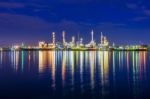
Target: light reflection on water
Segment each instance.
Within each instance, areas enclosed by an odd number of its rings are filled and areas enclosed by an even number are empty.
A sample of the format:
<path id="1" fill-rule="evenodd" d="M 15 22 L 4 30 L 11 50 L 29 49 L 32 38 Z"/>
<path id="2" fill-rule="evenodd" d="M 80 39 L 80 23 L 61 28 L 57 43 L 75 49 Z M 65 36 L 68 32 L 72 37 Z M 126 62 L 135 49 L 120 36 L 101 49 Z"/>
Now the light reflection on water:
<path id="1" fill-rule="evenodd" d="M 149 80 L 147 77 L 147 71 L 148 67 L 147 67 L 149 63 L 147 63 L 148 52 L 143 51 L 137 52 L 139 51 L 126 52 L 112 51 L 114 52 L 104 51 L 29 51 L 31 52 L 23 51 L 18 51 L 2 52 L 1 50 L 0 55 L 0 69 L 3 70 L 10 68 L 10 70 L 14 73 L 20 72 L 25 73 L 29 75 L 34 73 L 35 75 L 39 75 L 37 79 L 46 79 L 45 82 L 49 80 L 49 88 L 57 95 L 61 89 L 62 91 L 63 96 L 64 96 L 71 92 L 74 93 L 81 94 L 85 94 L 90 92 L 90 94 L 92 97 L 96 96 L 105 98 L 106 97 L 112 96 L 117 97 L 117 93 L 120 93 L 122 95 L 132 95 L 136 98 L 137 97 L 141 94 L 141 90 L 143 91 L 140 86 L 145 82 Z M 128 92 L 123 93 L 122 90 L 130 91 Z M 41 82 L 41 88 L 42 86 L 43 82 L 42 84 Z"/>

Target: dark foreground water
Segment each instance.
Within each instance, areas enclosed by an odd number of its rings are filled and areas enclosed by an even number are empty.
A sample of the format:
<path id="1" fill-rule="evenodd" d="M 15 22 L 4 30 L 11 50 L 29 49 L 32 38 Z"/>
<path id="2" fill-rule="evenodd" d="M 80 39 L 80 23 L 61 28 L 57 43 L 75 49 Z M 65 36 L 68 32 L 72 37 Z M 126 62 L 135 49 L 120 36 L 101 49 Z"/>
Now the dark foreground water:
<path id="1" fill-rule="evenodd" d="M 123 52 L 116 51 L 112 52 L 104 51 L 13 51 L 5 52 L 1 51 L 0 54 L 0 99 L 60 99 L 118 99 L 125 99 L 129 98 L 136 99 L 150 99 L 150 52 L 141 51 Z"/>

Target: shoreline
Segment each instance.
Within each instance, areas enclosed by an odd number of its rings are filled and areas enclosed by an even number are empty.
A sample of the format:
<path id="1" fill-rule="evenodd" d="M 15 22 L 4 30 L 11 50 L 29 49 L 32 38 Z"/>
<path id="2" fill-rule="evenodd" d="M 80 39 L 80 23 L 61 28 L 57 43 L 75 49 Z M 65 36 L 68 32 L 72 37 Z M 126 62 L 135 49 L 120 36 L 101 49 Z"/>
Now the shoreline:
<path id="1" fill-rule="evenodd" d="M 0 51 L 150 51 L 150 49 L 98 49 L 94 48 L 88 49 L 60 49 L 48 48 L 44 49 L 44 48 L 39 49 L 35 48 L 29 48 L 31 49 L 27 48 L 29 49 L 23 48 L 19 49 L 1 49 Z"/>

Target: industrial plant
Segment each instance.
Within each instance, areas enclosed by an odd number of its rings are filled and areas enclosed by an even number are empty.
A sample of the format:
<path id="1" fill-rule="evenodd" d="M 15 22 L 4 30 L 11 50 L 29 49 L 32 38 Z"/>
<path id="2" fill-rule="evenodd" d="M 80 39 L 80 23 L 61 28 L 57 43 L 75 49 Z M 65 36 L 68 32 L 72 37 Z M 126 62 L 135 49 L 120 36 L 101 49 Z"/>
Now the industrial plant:
<path id="1" fill-rule="evenodd" d="M 81 38 L 78 40 L 76 42 L 75 37 L 76 36 L 72 36 L 72 40 L 69 42 L 66 41 L 65 34 L 66 34 L 64 30 L 62 33 L 62 43 L 56 42 L 55 39 L 55 32 L 52 33 L 52 41 L 51 43 L 47 43 L 44 41 L 40 41 L 39 44 L 38 48 L 41 49 L 56 49 L 60 50 L 58 49 L 63 50 L 89 50 L 104 49 L 104 47 L 106 51 L 110 46 L 109 47 L 109 43 L 107 39 L 106 36 L 103 36 L 102 32 L 101 35 L 99 44 L 96 44 L 95 40 L 94 42 L 94 32 L 92 29 L 91 34 L 91 40 L 88 44 L 84 44 L 83 42 L 83 38 Z"/>
<path id="2" fill-rule="evenodd" d="M 67 42 L 66 37 L 65 38 L 66 32 L 64 31 L 62 31 L 62 42 L 57 42 L 55 36 L 55 32 L 52 32 L 51 37 L 52 39 L 50 43 L 48 43 L 44 41 L 40 41 L 38 42 L 38 46 L 25 46 L 24 44 L 18 45 L 14 45 L 8 48 L 0 48 L 0 50 L 68 50 L 79 51 L 77 50 L 86 51 L 91 50 L 95 51 L 93 50 L 111 51 L 115 50 L 128 51 L 144 51 L 148 50 L 149 47 L 146 45 L 132 45 L 128 46 L 130 45 L 124 46 L 118 46 L 113 43 L 112 46 L 109 42 L 109 41 L 105 35 L 104 36 L 102 32 L 101 31 L 101 36 L 99 37 L 100 39 L 98 43 L 95 42 L 94 37 L 94 32 L 92 29 L 91 34 L 91 42 L 90 40 L 88 44 L 83 43 L 83 38 L 79 38 L 79 36 L 77 41 L 75 37 L 76 36 L 72 36 L 71 41 L 69 42 Z"/>

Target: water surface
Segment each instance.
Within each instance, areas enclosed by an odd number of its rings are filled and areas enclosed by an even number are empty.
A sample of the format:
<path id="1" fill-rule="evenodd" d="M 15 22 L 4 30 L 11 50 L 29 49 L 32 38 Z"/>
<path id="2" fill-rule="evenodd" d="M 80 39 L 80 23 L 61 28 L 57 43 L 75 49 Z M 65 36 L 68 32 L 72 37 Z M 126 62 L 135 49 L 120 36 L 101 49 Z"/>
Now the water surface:
<path id="1" fill-rule="evenodd" d="M 24 98 L 29 99 L 53 99 L 57 98 L 62 99 L 75 99 L 79 98 L 90 99 L 119 99 L 128 98 L 137 99 L 150 98 L 150 52 L 142 51 L 115 51 L 111 52 L 107 51 L 1 51 L 0 54 L 0 98 L 6 99 L 7 98 L 16 99 L 20 99 Z"/>

